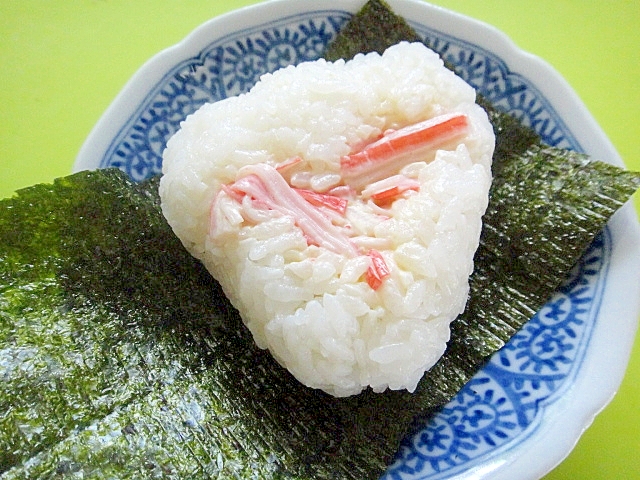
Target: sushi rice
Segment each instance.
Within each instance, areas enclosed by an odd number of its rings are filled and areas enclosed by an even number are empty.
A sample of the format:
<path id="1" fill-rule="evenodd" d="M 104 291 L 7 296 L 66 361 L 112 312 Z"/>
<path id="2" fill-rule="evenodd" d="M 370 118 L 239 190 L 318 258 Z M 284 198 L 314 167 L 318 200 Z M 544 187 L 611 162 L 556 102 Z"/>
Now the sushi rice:
<path id="1" fill-rule="evenodd" d="M 201 261 L 220 284 L 260 347 L 265 348 L 302 383 L 336 396 L 354 395 L 369 387 L 378 393 L 387 389 L 414 390 L 425 371 L 432 367 L 444 352 L 450 333 L 450 323 L 464 310 L 490 184 L 494 134 L 484 110 L 475 103 L 475 90 L 445 67 L 439 56 L 420 43 L 403 42 L 382 53 L 360 54 L 349 62 L 320 60 L 289 67 L 264 75 L 250 92 L 203 106 L 183 122 L 164 150 L 160 194 L 164 216 L 189 252 Z M 379 165 L 393 164 L 394 171 L 383 175 L 367 179 L 344 160 L 382 138 L 391 138 L 394 132 L 430 119 L 450 119 L 453 115 L 466 120 L 465 128 L 441 144 L 420 147 Z M 326 200 L 337 200 L 335 208 Z"/>

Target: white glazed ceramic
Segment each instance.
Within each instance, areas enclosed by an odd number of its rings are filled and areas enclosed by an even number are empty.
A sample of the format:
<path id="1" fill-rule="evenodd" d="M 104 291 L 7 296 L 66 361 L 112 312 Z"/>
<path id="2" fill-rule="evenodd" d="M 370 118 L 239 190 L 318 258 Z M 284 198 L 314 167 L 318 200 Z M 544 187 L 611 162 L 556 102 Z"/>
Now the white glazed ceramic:
<path id="1" fill-rule="evenodd" d="M 405 440 L 384 479 L 538 479 L 562 461 L 597 414 L 608 403 L 621 382 L 633 342 L 640 305 L 640 228 L 630 203 L 617 213 L 553 298 L 419 434 Z M 203 24 L 179 44 L 158 54 L 140 69 L 114 101 L 89 136 L 76 161 L 74 170 L 119 167 L 138 181 L 160 171 L 162 149 L 183 118 L 206 101 L 214 101 L 246 91 L 262 74 L 290 63 L 315 59 L 353 12 L 360 8 L 364 0 L 274 0 L 229 13 Z M 568 84 L 544 61 L 518 49 L 506 36 L 486 24 L 417 0 L 388 0 L 394 11 L 407 19 L 427 43 L 457 68 L 461 76 L 497 105 L 511 112 L 538 131 L 547 143 L 583 151 L 599 159 L 622 166 L 619 155 Z"/>

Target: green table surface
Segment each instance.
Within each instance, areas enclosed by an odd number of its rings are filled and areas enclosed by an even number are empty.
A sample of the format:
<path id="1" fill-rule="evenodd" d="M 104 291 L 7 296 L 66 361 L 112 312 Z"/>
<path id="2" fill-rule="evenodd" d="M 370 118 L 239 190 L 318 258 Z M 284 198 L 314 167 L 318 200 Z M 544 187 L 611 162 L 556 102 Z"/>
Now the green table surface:
<path id="1" fill-rule="evenodd" d="M 224 12 L 259 2 L 255 0 L 77 0 L 61 2 L 30 0 L 0 0 L 0 197 L 9 196 L 17 189 L 68 174 L 81 145 L 95 123 L 132 74 L 155 53 L 179 41 L 201 23 Z M 498 0 L 435 0 L 436 4 L 484 21 L 505 32 L 520 47 L 543 58 L 559 71 L 573 87 L 611 140 L 629 169 L 640 170 L 640 155 L 638 117 L 640 110 L 640 89 L 636 86 L 640 75 L 640 4 L 635 0 L 544 0 L 528 1 Z M 581 438 L 568 458 L 544 479 L 567 479 L 640 479 L 640 342 L 636 341 L 625 378 L 617 394 Z M 640 212 L 640 194 L 634 197 L 636 209 Z"/>

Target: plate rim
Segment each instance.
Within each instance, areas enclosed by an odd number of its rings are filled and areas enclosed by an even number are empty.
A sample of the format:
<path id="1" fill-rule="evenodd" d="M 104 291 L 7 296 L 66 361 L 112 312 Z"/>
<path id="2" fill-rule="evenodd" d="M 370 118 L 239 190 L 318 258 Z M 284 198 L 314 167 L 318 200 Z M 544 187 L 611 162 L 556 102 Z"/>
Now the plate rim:
<path id="1" fill-rule="evenodd" d="M 571 417 L 547 426 L 523 443 L 527 448 L 525 454 L 515 455 L 513 451 L 499 462 L 451 478 L 480 478 L 490 474 L 492 479 L 512 478 L 514 470 L 531 478 L 539 478 L 553 469 L 566 458 L 595 417 L 613 398 L 624 376 L 638 326 L 637 318 L 640 312 L 640 295 L 635 295 L 636 302 L 630 301 L 628 292 L 622 287 L 626 284 L 640 286 L 640 255 L 628 255 L 640 251 L 640 224 L 630 201 L 610 219 L 611 243 L 610 263 L 597 322 L 584 358 L 567 398 L 551 406 L 553 410 L 568 408 L 572 402 L 581 404 L 578 412 L 574 404 Z M 521 49 L 506 34 L 489 24 L 448 9 L 419 0 L 386 0 L 393 10 L 411 22 L 419 22 L 441 32 L 446 25 L 447 34 L 485 48 L 506 62 L 510 70 L 526 77 L 554 107 L 586 152 L 595 157 L 618 166 L 625 166 L 615 148 L 574 90 L 551 65 L 539 57 Z M 167 63 L 174 65 L 176 60 L 194 55 L 211 41 L 210 32 L 215 31 L 216 38 L 236 31 L 250 17 L 256 18 L 255 25 L 309 10 L 309 3 L 295 0 L 270 0 L 228 12 L 204 22 L 178 43 L 159 52 L 144 63 L 125 85 L 100 118 L 81 147 L 73 167 L 73 171 L 97 168 L 102 155 L 96 155 L 96 151 L 103 153 L 109 148 L 108 142 L 117 134 L 115 126 L 130 118 L 141 98 L 161 79 Z M 312 10 L 340 10 L 355 12 L 365 0 L 315 0 Z M 628 333 L 613 352 L 610 348 L 614 330 L 605 319 L 614 319 L 616 327 Z M 582 391 L 590 391 L 598 394 L 574 400 Z M 526 74 L 536 71 L 535 78 Z M 604 352 L 614 353 L 607 357 Z M 567 117 L 568 109 L 573 113 Z"/>

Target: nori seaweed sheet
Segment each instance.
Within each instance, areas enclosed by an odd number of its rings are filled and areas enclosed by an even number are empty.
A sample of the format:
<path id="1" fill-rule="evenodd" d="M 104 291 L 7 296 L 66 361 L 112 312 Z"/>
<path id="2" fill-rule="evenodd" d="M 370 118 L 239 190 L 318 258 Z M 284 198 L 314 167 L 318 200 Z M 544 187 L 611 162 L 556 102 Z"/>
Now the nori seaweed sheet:
<path id="1" fill-rule="evenodd" d="M 17 197 L 0 202 L 0 341 L 2 346 L 0 400 L 4 416 L 0 418 L 0 470 L 5 478 L 48 478 L 56 473 L 83 474 L 85 478 L 154 478 L 237 478 L 371 478 L 379 475 L 393 454 L 414 410 L 406 408 L 407 393 L 394 392 L 384 395 L 367 394 L 341 400 L 301 385 L 266 352 L 257 348 L 235 309 L 229 304 L 216 281 L 184 249 L 163 218 L 158 203 L 156 183 L 134 184 L 116 169 L 80 173 L 21 191 Z"/>
<path id="2" fill-rule="evenodd" d="M 327 48 L 323 55 L 326 60 L 333 61 L 341 58 L 346 59 L 352 58 L 356 53 L 367 53 L 375 51 L 381 54 L 390 46 L 403 41 L 420 41 L 420 37 L 415 31 L 403 18 L 395 14 L 385 2 L 380 0 L 369 0 L 352 18 L 342 29 L 338 35 Z"/>
<path id="3" fill-rule="evenodd" d="M 0 202 L 0 409 L 0 478 L 174 478 L 361 479 L 378 477 L 384 470 L 414 418 L 424 416 L 452 397 L 489 356 L 538 310 L 613 213 L 639 187 L 639 175 L 573 153 L 542 146 L 536 136 L 509 117 L 487 106 L 498 140 L 490 200 L 471 284 L 472 294 L 466 311 L 453 325 L 453 337 L 446 355 L 425 377 L 416 392 L 370 392 L 340 400 L 300 385 L 265 352 L 258 349 L 216 282 L 184 249 L 160 214 L 156 180 L 135 185 L 118 170 L 84 172 L 20 191 L 17 196 Z"/>

